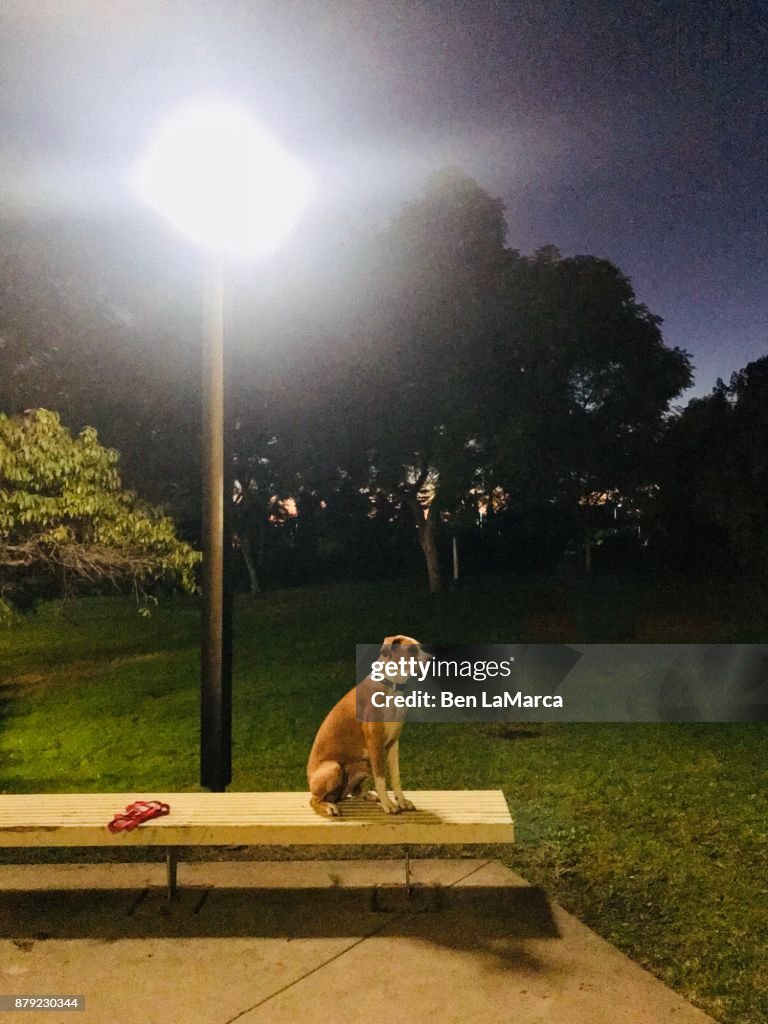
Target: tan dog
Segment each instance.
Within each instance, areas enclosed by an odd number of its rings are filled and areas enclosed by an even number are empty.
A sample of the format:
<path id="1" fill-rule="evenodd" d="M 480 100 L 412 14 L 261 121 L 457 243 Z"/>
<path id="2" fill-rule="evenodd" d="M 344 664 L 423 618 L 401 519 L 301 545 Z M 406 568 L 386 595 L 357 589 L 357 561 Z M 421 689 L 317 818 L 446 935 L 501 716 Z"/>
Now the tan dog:
<path id="1" fill-rule="evenodd" d="M 357 717 L 357 688 L 353 688 L 330 711 L 317 733 L 310 755 L 307 770 L 312 808 L 319 813 L 335 816 L 341 815 L 339 803 L 348 796 L 358 796 L 365 781 L 373 777 L 375 791 L 365 795 L 367 799 L 378 799 L 384 812 L 390 814 L 413 810 L 415 806 L 403 795 L 399 769 L 399 738 L 403 725 L 404 712 L 398 711 L 392 714 L 398 721 L 360 721 Z M 410 657 L 422 661 L 428 658 L 415 639 L 401 635 L 385 638 L 379 660 L 384 663 Z M 395 683 L 406 678 L 399 676 L 375 685 L 378 690 L 388 693 L 395 693 Z M 385 767 L 387 763 L 395 802 L 391 800 L 386 788 Z M 369 676 L 364 685 L 371 685 Z"/>

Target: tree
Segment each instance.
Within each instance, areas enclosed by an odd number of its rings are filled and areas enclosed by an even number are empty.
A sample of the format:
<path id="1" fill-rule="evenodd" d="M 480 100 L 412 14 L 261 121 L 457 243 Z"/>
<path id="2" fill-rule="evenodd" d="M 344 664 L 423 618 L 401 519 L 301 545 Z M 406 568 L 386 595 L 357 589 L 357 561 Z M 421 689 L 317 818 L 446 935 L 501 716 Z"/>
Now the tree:
<path id="1" fill-rule="evenodd" d="M 732 428 L 728 435 L 733 444 L 729 453 L 730 476 L 733 481 L 733 491 L 726 498 L 730 499 L 730 528 L 732 548 L 741 566 L 757 568 L 764 573 L 768 565 L 768 355 L 751 363 L 744 369 L 732 375 L 728 391 L 731 414 Z"/>
<path id="2" fill-rule="evenodd" d="M 195 567 L 201 556 L 177 537 L 174 522 L 159 509 L 140 501 L 134 493 L 123 489 L 118 469 L 119 452 L 100 446 L 96 431 L 88 426 L 74 439 L 55 412 L 37 408 L 14 418 L 0 413 L 0 611 L 7 612 L 32 581 L 52 583 L 63 593 L 86 586 L 130 586 L 137 595 L 146 597 L 151 586 L 161 583 L 178 585 L 188 592 L 196 590 Z"/>
<path id="3" fill-rule="evenodd" d="M 662 445 L 664 470 L 655 507 L 660 537 L 665 537 L 670 548 L 686 563 L 724 564 L 727 559 L 745 572 L 765 574 L 768 563 L 768 381 L 768 355 L 732 375 L 728 385 L 720 379 L 710 395 L 691 400 L 683 411 L 670 421 Z"/>
<path id="4" fill-rule="evenodd" d="M 586 570 L 590 570 L 597 517 L 607 495 L 618 493 L 626 500 L 656 482 L 657 469 L 651 460 L 671 402 L 691 381 L 691 366 L 687 353 L 664 346 L 659 319 L 637 301 L 629 280 L 609 261 L 587 256 L 563 258 L 549 245 L 528 259 L 514 258 L 510 264 L 506 320 L 509 341 L 494 352 L 495 373 L 486 380 L 487 400 L 481 429 L 488 476 L 519 504 L 554 501 L 579 513 Z"/>
<path id="5" fill-rule="evenodd" d="M 540 509 L 557 506 L 561 523 L 580 521 L 586 564 L 590 564 L 601 494 L 620 491 L 627 500 L 655 481 L 651 456 L 671 400 L 691 381 L 688 355 L 664 346 L 659 320 L 637 301 L 628 279 L 609 261 L 583 256 L 565 259 L 550 245 L 527 257 L 506 247 L 503 205 L 460 171 L 450 170 L 432 177 L 419 201 L 408 204 L 379 241 L 380 257 L 357 284 L 368 297 L 350 331 L 356 341 L 334 355 L 316 356 L 307 385 L 293 403 L 304 419 L 301 481 L 306 487 L 308 471 L 323 498 L 339 470 L 361 492 L 396 503 L 410 514 L 433 593 L 442 587 L 438 542 L 440 523 L 473 516 L 472 507 L 485 506 L 490 520 L 498 508 L 538 518 Z M 317 348 L 336 350 L 332 342 Z"/>
<path id="6" fill-rule="evenodd" d="M 364 442 L 369 458 L 369 486 L 396 497 L 410 512 L 427 569 L 430 592 L 439 592 L 442 584 L 435 530 L 443 512 L 451 513 L 456 501 L 471 485 L 477 464 L 473 451 L 476 414 L 482 397 L 476 384 L 475 357 L 494 329 L 498 308 L 498 291 L 506 258 L 503 204 L 458 170 L 450 169 L 431 178 L 421 199 L 407 206 L 383 238 L 383 256 L 379 270 L 380 309 L 368 328 L 369 344 L 363 359 L 370 369 L 361 383 L 360 405 L 365 409 Z"/>

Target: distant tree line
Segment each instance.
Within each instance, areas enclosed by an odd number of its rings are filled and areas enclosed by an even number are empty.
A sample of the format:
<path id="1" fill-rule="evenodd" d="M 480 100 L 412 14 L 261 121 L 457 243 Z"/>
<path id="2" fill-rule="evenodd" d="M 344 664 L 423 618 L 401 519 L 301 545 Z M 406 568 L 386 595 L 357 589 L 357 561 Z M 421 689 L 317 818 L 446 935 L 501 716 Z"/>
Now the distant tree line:
<path id="1" fill-rule="evenodd" d="M 229 329 L 228 440 L 231 458 L 234 532 L 244 589 L 425 572 L 431 591 L 442 589 L 454 537 L 466 572 L 510 572 L 636 568 L 654 561 L 690 570 L 737 566 L 749 572 L 768 559 L 766 465 L 768 446 L 768 356 L 680 410 L 672 406 L 692 380 L 689 354 L 664 344 L 660 319 L 637 300 L 628 278 L 609 261 L 589 256 L 564 257 L 551 245 L 527 256 L 508 246 L 503 205 L 462 173 L 451 169 L 432 178 L 421 195 L 378 234 L 328 232 L 335 244 L 314 267 L 298 252 L 256 288 L 237 280 Z M 73 428 L 91 424 L 123 454 L 123 472 L 132 488 L 167 507 L 193 543 L 199 532 L 198 321 L 193 278 L 174 281 L 143 261 L 137 235 L 111 238 L 110 260 L 89 233 L 84 240 L 68 230 L 42 239 L 21 227 L 1 269 L 0 408 L 54 407 Z M 67 249 L 78 252 L 78 273 L 67 263 Z"/>

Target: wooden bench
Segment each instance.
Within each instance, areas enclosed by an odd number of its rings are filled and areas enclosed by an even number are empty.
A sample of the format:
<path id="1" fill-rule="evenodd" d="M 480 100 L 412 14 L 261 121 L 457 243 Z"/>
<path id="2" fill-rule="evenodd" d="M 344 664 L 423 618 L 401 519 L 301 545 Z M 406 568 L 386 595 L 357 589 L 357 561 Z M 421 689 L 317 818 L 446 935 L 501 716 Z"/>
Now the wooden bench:
<path id="1" fill-rule="evenodd" d="M 406 885 L 410 890 L 409 847 L 415 845 L 514 843 L 514 825 L 501 790 L 479 791 L 419 791 L 408 793 L 417 810 L 392 816 L 383 814 L 377 804 L 360 799 L 344 801 L 341 818 L 322 818 L 309 807 L 308 794 L 285 792 L 247 793 L 195 793 L 0 795 L 0 847 L 95 847 L 112 848 L 160 846 L 166 849 L 168 895 L 172 897 L 176 889 L 179 847 L 263 845 L 396 845 L 405 849 Z M 144 823 L 132 831 L 111 834 L 106 827 L 111 818 L 135 800 L 161 799 L 170 805 L 170 815 Z"/>

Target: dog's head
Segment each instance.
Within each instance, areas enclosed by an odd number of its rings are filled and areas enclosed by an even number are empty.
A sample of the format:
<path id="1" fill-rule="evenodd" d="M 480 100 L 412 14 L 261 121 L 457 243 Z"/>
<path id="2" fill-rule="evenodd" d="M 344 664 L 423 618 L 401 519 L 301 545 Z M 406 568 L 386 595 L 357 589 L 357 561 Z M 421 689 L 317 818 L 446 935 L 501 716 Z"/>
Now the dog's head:
<path id="1" fill-rule="evenodd" d="M 400 664 L 401 659 L 405 659 L 406 667 L 412 658 L 417 662 L 424 663 L 428 662 L 432 656 L 423 650 L 419 642 L 414 638 L 399 634 L 392 636 L 386 637 L 380 651 L 378 660 L 383 663 L 392 662 Z M 388 677 L 387 681 L 389 685 L 395 686 L 404 682 L 408 679 L 408 672 Z"/>
<path id="2" fill-rule="evenodd" d="M 411 637 L 403 635 L 393 635 L 385 638 L 380 651 L 380 659 L 385 660 L 398 659 L 402 657 L 411 658 L 429 657 L 422 650 L 419 641 Z"/>

